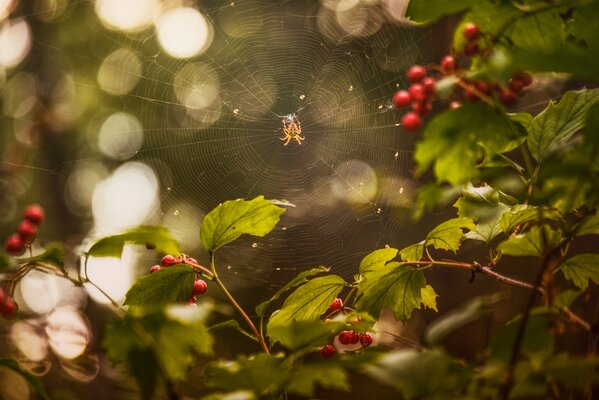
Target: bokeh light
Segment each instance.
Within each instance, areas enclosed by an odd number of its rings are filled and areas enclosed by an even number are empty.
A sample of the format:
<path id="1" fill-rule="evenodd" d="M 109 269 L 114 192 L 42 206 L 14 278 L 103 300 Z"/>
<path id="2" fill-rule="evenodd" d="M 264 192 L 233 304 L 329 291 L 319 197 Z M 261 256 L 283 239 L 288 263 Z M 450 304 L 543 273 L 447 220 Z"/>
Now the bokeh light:
<path id="1" fill-rule="evenodd" d="M 183 7 L 181 8 L 176 8 L 165 13 L 160 17 L 156 24 L 158 40 L 163 49 L 170 55 L 176 58 L 189 58 L 197 55 L 210 46 L 212 38 L 211 28 L 205 18 L 196 10 L 192 8 Z"/>
<path id="2" fill-rule="evenodd" d="M 23 18 L 16 19 L 4 22 L 0 28 L 0 66 L 8 68 L 13 67 L 20 63 L 28 54 L 31 46 L 31 32 L 28 24 Z"/>
<path id="3" fill-rule="evenodd" d="M 17 2 L 14 0 L 0 0 L 0 20 L 4 19 L 9 16 L 12 11 L 13 11 L 15 7 Z"/>
<path id="4" fill-rule="evenodd" d="M 100 129 L 98 137 L 98 147 L 103 154 L 111 158 L 123 160 L 130 158 L 135 155 L 140 148 L 143 142 L 143 128 L 140 121 L 134 115 L 123 112 L 116 112 L 111 115 L 105 120 Z"/>
<path id="5" fill-rule="evenodd" d="M 97 0 L 95 9 L 98 16 L 104 25 L 110 29 L 127 31 L 128 32 L 134 32 L 142 30 L 150 26 L 160 11 L 161 6 L 158 0 Z"/>
<path id="6" fill-rule="evenodd" d="M 123 95 L 128 93 L 135 88 L 142 74 L 142 66 L 138 56 L 132 51 L 126 48 L 120 48 L 109 54 L 102 63 L 98 71 L 98 83 L 103 90 L 110 94 L 117 95 Z"/>
<path id="7" fill-rule="evenodd" d="M 81 355 L 86 349 L 89 343 L 91 334 L 89 329 L 89 325 L 79 311 L 69 307 L 62 307 L 52 312 L 47 318 L 47 324 L 45 328 L 49 344 L 55 354 L 62 358 L 73 359 Z"/>
<path id="8" fill-rule="evenodd" d="M 219 97 L 219 81 L 218 76 L 209 65 L 199 64 L 187 64 L 175 75 L 174 84 L 174 90 L 177 98 L 185 107 L 193 109 L 203 109 L 212 105 Z"/>
<path id="9" fill-rule="evenodd" d="M 36 92 L 36 87 L 35 78 L 30 74 L 23 72 L 21 72 L 14 75 L 6 84 L 3 96 L 3 110 L 6 116 L 13 118 L 21 118 L 31 111 L 37 101 Z"/>
<path id="10" fill-rule="evenodd" d="M 331 187 L 334 196 L 349 203 L 363 204 L 371 201 L 376 194 L 377 190 L 377 177 L 372 167 L 363 161 L 357 160 L 349 160 L 340 164 L 336 169 L 335 174 L 332 178 Z"/>
<path id="11" fill-rule="evenodd" d="M 99 303 L 108 304 L 112 301 L 106 297 L 106 293 L 112 299 L 118 302 L 124 299 L 126 293 L 131 286 L 133 280 L 131 267 L 134 263 L 136 258 L 135 252 L 131 246 L 125 246 L 121 258 L 104 257 L 100 258 L 92 257 L 88 259 L 87 266 L 87 276 L 96 285 L 102 289 L 102 291 L 92 284 L 86 283 L 85 288 L 93 299 Z"/>
<path id="12" fill-rule="evenodd" d="M 48 344 L 43 329 L 40 325 L 41 320 L 22 320 L 14 323 L 10 329 L 9 337 L 13 345 L 29 360 L 35 362 L 39 362 L 45 359 L 48 355 Z"/>

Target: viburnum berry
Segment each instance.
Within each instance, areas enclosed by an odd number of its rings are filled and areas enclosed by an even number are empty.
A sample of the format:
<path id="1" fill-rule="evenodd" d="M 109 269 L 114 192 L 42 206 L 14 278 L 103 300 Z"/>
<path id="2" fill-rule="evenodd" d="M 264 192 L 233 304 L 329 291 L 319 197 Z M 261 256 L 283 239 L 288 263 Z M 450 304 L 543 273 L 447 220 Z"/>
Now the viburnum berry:
<path id="1" fill-rule="evenodd" d="M 415 83 L 410 86 L 409 91 L 410 94 L 413 101 L 418 102 L 424 100 L 426 96 L 424 86 L 419 83 Z"/>
<path id="2" fill-rule="evenodd" d="M 166 255 L 162 258 L 161 265 L 164 267 L 174 265 L 178 263 L 177 259 L 174 256 L 170 255 Z"/>
<path id="3" fill-rule="evenodd" d="M 154 266 L 150 267 L 149 272 L 150 273 L 156 272 L 156 271 L 161 269 L 161 266 L 159 265 L 152 265 Z"/>
<path id="4" fill-rule="evenodd" d="M 402 123 L 405 129 L 409 131 L 414 131 L 418 129 L 421 125 L 422 122 L 420 117 L 417 113 L 413 112 L 407 112 L 402 118 Z"/>
<path id="5" fill-rule="evenodd" d="M 508 84 L 509 88 L 515 93 L 519 93 L 520 92 L 524 89 L 525 85 L 525 83 L 521 80 L 517 78 L 513 77 L 514 78 L 509 79 Z"/>
<path id="6" fill-rule="evenodd" d="M 196 259 L 191 257 L 189 257 L 187 256 L 185 260 L 187 264 L 194 265 L 198 265 L 198 263 Z"/>
<path id="7" fill-rule="evenodd" d="M 414 103 L 412 107 L 414 112 L 422 116 L 429 114 L 432 109 L 432 104 L 428 101 L 423 101 L 425 102 Z"/>
<path id="8" fill-rule="evenodd" d="M 479 100 L 480 98 L 476 92 L 477 90 L 476 86 L 471 84 L 472 85 L 468 85 L 468 87 L 465 92 L 465 95 L 468 100 L 472 102 L 475 102 Z"/>
<path id="9" fill-rule="evenodd" d="M 33 223 L 26 219 L 19 225 L 19 227 L 17 231 L 19 235 L 23 242 L 28 242 L 32 241 L 35 237 L 37 233 L 37 227 L 38 226 Z"/>
<path id="10" fill-rule="evenodd" d="M 195 305 L 196 303 L 196 297 L 194 296 L 192 296 L 188 299 L 187 304 L 191 305 Z"/>
<path id="11" fill-rule="evenodd" d="M 362 345 L 362 346 L 366 347 L 370 346 L 373 342 L 373 336 L 369 333 L 368 332 L 360 334 L 359 339 L 359 340 Z"/>
<path id="12" fill-rule="evenodd" d="M 336 352 L 336 350 L 334 346 L 330 344 L 327 344 L 322 347 L 320 351 L 321 357 L 326 359 L 334 356 Z"/>
<path id="13" fill-rule="evenodd" d="M 12 297 L 8 296 L 1 304 L 0 302 L 0 313 L 5 316 L 10 316 L 16 313 L 17 309 L 17 306 Z"/>
<path id="14" fill-rule="evenodd" d="M 463 54 L 467 56 L 472 56 L 478 53 L 479 51 L 479 47 L 477 43 L 475 42 L 470 42 L 465 45 L 463 49 Z"/>
<path id="15" fill-rule="evenodd" d="M 411 104 L 412 98 L 409 92 L 405 90 L 399 90 L 401 91 L 397 91 L 393 97 L 393 103 L 395 107 L 400 108 L 408 106 Z"/>
<path id="16" fill-rule="evenodd" d="M 194 282 L 193 294 L 194 296 L 201 295 L 205 293 L 207 289 L 207 284 L 204 280 L 199 279 Z"/>
<path id="17" fill-rule="evenodd" d="M 430 95 L 434 94 L 436 87 L 436 81 L 434 78 L 430 77 L 426 77 L 422 80 L 422 84 L 424 88 L 425 93 Z"/>
<path id="18" fill-rule="evenodd" d="M 514 75 L 513 78 L 520 80 L 524 85 L 524 87 L 528 87 L 532 82 L 532 76 L 529 74 L 525 72 L 521 72 Z"/>
<path id="19" fill-rule="evenodd" d="M 487 82 L 483 81 L 476 81 L 475 84 L 476 88 L 481 92 L 485 94 L 489 94 L 491 91 L 491 87 Z"/>
<path id="20" fill-rule="evenodd" d="M 467 23 L 464 27 L 463 31 L 464 37 L 470 41 L 473 41 L 478 39 L 480 35 L 480 30 L 478 26 L 476 24 L 472 23 Z"/>
<path id="21" fill-rule="evenodd" d="M 24 214 L 25 219 L 26 219 L 35 224 L 39 225 L 42 221 L 44 218 L 44 211 L 43 209 L 40 205 L 34 204 L 27 207 Z"/>
<path id="22" fill-rule="evenodd" d="M 359 342 L 359 336 L 356 331 L 350 330 L 344 330 L 346 331 L 341 331 L 338 336 L 339 342 L 344 345 L 355 344 Z"/>
<path id="23" fill-rule="evenodd" d="M 25 249 L 24 243 L 23 242 L 21 238 L 18 234 L 14 234 L 7 238 L 7 239 L 5 243 L 5 247 L 4 247 L 6 252 L 13 255 L 19 255 L 23 253 Z"/>
<path id="24" fill-rule="evenodd" d="M 414 83 L 416 82 L 420 82 L 426 75 L 426 70 L 423 66 L 415 64 L 409 68 L 407 72 L 407 76 L 410 81 Z"/>
<path id="25" fill-rule="evenodd" d="M 445 72 L 452 72 L 456 67 L 457 66 L 456 61 L 454 57 L 450 55 L 446 55 L 441 61 L 441 69 Z"/>
<path id="26" fill-rule="evenodd" d="M 517 97 L 515 93 L 512 91 L 508 89 L 504 89 L 500 91 L 498 95 L 499 99 L 503 104 L 507 106 L 512 104 L 516 101 Z"/>
<path id="27" fill-rule="evenodd" d="M 337 298 L 334 299 L 328 310 L 330 312 L 334 312 L 342 308 L 343 307 L 343 303 L 342 299 L 337 297 Z"/>

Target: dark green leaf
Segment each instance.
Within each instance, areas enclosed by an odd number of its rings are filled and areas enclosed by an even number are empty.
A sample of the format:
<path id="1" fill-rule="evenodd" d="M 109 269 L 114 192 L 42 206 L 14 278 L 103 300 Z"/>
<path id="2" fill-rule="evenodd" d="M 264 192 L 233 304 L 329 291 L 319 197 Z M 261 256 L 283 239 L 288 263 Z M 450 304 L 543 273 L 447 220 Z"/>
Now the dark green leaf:
<path id="1" fill-rule="evenodd" d="M 599 382 L 599 377 L 595 371 L 599 363 L 599 359 L 595 357 L 593 358 L 578 358 L 570 357 L 565 354 L 561 354 L 544 363 L 542 367 L 544 372 L 552 379 L 564 385 L 569 388 L 584 389 Z"/>
<path id="2" fill-rule="evenodd" d="M 189 299 L 192 294 L 196 275 L 195 271 L 191 266 L 182 264 L 162 268 L 150 274 L 141 277 L 129 290 L 126 295 L 125 305 L 150 306 L 158 306 L 170 303 L 184 302 Z"/>
<path id="3" fill-rule="evenodd" d="M 155 245 L 156 251 L 163 253 L 177 255 L 180 253 L 179 245 L 166 228 L 159 226 L 142 226 L 128 230 L 121 234 L 105 237 L 95 242 L 88 251 L 89 256 L 98 257 L 120 257 L 125 244 L 130 243 L 142 245 L 149 243 Z"/>
<path id="4" fill-rule="evenodd" d="M 560 268 L 565 277 L 571 281 L 582 290 L 587 290 L 589 279 L 599 284 L 599 254 L 587 253 L 578 254 L 570 258 L 563 263 Z"/>
<path id="5" fill-rule="evenodd" d="M 254 392 L 247 390 L 240 390 L 236 391 L 223 393 L 212 393 L 206 396 L 202 397 L 202 400 L 257 400 L 258 398 Z"/>
<path id="6" fill-rule="evenodd" d="M 383 266 L 388 262 L 395 258 L 398 252 L 398 250 L 394 248 L 382 248 L 374 251 L 365 256 L 360 263 L 359 268 L 359 272 L 362 274 L 373 271 Z"/>
<path id="7" fill-rule="evenodd" d="M 305 364 L 296 366 L 292 371 L 288 383 L 285 388 L 287 392 L 306 397 L 313 397 L 317 385 L 326 389 L 333 389 L 347 391 L 351 389 L 348 380 L 348 376 L 342 366 L 327 362 L 323 362 L 315 364 Z"/>
<path id="8" fill-rule="evenodd" d="M 457 13 L 469 8 L 477 2 L 474 0 L 455 0 L 448 2 L 444 0 L 410 0 L 406 13 L 406 16 L 411 20 L 418 23 L 425 23 L 429 24 L 444 16 Z"/>
<path id="9" fill-rule="evenodd" d="M 139 386 L 140 388 L 142 399 L 151 399 L 155 392 L 157 385 L 160 381 L 159 370 L 160 367 L 157 362 L 154 354 L 149 350 L 141 348 L 135 348 L 126 353 L 127 359 L 127 365 L 131 374 Z"/>
<path id="10" fill-rule="evenodd" d="M 536 353 L 550 354 L 553 350 L 554 342 L 553 336 L 551 330 L 551 319 L 547 313 L 532 313 L 529 318 L 526 326 L 524 336 L 521 347 L 521 352 L 528 355 Z M 504 361 L 508 361 L 511 356 L 516 336 L 522 319 L 519 317 L 510 322 L 500 330 L 498 332 L 493 339 L 491 345 L 491 357 Z"/>
<path id="11" fill-rule="evenodd" d="M 536 226 L 524 233 L 512 236 L 507 240 L 499 244 L 498 248 L 503 254 L 515 256 L 541 256 L 544 249 L 544 244 L 551 248 L 557 246 L 561 239 L 561 233 L 545 226 L 545 233 L 543 236 L 540 227 Z M 544 243 L 544 238 L 548 242 Z"/>
<path id="12" fill-rule="evenodd" d="M 343 330 L 346 325 L 344 321 L 335 320 L 325 321 L 320 320 L 310 321 L 303 320 L 301 321 L 294 321 L 287 324 L 269 324 L 268 331 L 268 335 L 272 343 L 278 342 L 285 347 L 293 351 L 297 351 L 306 348 L 311 348 L 324 345 L 330 342 L 334 335 Z"/>
<path id="13" fill-rule="evenodd" d="M 422 291 L 426 286 L 426 281 L 423 272 L 406 265 L 402 266 L 396 262 L 392 262 L 366 275 L 358 288 L 356 304 L 355 305 L 357 310 L 367 312 L 377 319 L 382 308 L 388 308 L 392 309 L 396 318 L 404 321 L 410 318 L 413 310 L 421 308 L 421 303 L 423 302 Z"/>
<path id="14" fill-rule="evenodd" d="M 425 243 L 424 241 L 411 245 L 401 250 L 399 253 L 401 260 L 406 262 L 413 261 L 417 261 L 422 260 Z"/>
<path id="15" fill-rule="evenodd" d="M 555 305 L 559 307 L 571 307 L 572 304 L 576 299 L 583 292 L 580 290 L 564 290 L 557 295 L 555 299 Z"/>
<path id="16" fill-rule="evenodd" d="M 551 210 L 541 210 L 537 207 L 523 204 L 519 204 L 514 206 L 503 214 L 500 222 L 501 228 L 504 232 L 509 233 L 516 227 L 525 223 L 532 221 L 538 221 L 542 219 L 546 219 L 557 220 L 561 218 L 561 216 L 557 211 Z"/>
<path id="17" fill-rule="evenodd" d="M 235 240 L 245 234 L 262 237 L 269 233 L 276 225 L 279 220 L 279 216 L 285 211 L 282 207 L 278 207 L 273 201 L 265 200 L 263 196 L 259 196 L 250 201 L 242 200 L 226 201 L 208 213 L 202 222 L 200 236 L 201 242 L 205 250 L 209 252 L 213 252 L 220 247 Z"/>
<path id="18" fill-rule="evenodd" d="M 564 143 L 569 140 L 571 136 L 579 130 L 583 128 L 587 117 L 587 113 L 591 106 L 599 100 L 599 90 L 585 90 L 578 91 L 570 91 L 563 95 L 558 104 L 551 102 L 547 108 L 535 117 L 531 126 L 528 138 L 528 148 L 535 159 L 542 160 L 550 152 Z"/>
<path id="19" fill-rule="evenodd" d="M 459 249 L 460 244 L 464 236 L 462 229 L 474 230 L 476 227 L 471 218 L 454 218 L 456 219 L 451 219 L 442 223 L 429 232 L 424 243 L 427 245 L 432 245 L 437 249 L 449 250 L 455 252 Z"/>
<path id="20" fill-rule="evenodd" d="M 304 271 L 300 273 L 268 300 L 263 302 L 256 307 L 255 310 L 258 316 L 263 316 L 272 302 L 278 299 L 282 294 L 291 289 L 307 282 L 308 282 L 308 278 L 323 272 L 328 272 L 329 268 L 322 266 L 308 270 Z"/>
<path id="21" fill-rule="evenodd" d="M 0 253 L 0 270 L 4 269 L 10 266 L 10 257 L 5 254 L 1 252 Z"/>
<path id="22" fill-rule="evenodd" d="M 576 235 L 578 236 L 594 234 L 595 235 L 599 235 L 599 213 L 585 218 L 575 227 Z"/>
<path id="23" fill-rule="evenodd" d="M 209 386 L 230 391 L 239 390 L 250 390 L 262 396 L 266 394 L 274 393 L 278 391 L 284 383 L 289 373 L 287 369 L 281 366 L 282 359 L 262 353 L 257 355 L 245 356 L 240 356 L 234 361 L 216 361 L 208 365 L 204 373 Z"/>
<path id="24" fill-rule="evenodd" d="M 22 368 L 16 360 L 6 358 L 2 358 L 0 361 L 0 366 L 7 368 L 11 370 L 19 375 L 24 378 L 39 395 L 44 399 L 49 400 L 48 395 L 43 385 L 37 377 L 27 370 Z"/>

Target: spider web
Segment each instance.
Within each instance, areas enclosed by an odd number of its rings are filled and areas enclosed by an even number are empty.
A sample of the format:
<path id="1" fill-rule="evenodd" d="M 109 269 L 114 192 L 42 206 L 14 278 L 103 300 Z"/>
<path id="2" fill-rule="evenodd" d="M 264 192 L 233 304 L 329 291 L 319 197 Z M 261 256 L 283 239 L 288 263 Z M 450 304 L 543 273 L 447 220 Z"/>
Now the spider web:
<path id="1" fill-rule="evenodd" d="M 116 48 L 129 48 L 142 60 L 143 72 L 135 89 L 115 102 L 106 99 L 104 104 L 136 115 L 144 126 L 143 147 L 128 161 L 137 160 L 152 166 L 160 182 L 162 222 L 176 232 L 193 230 L 196 247 L 184 250 L 206 262 L 197 237 L 200 221 L 197 210 L 204 214 L 226 200 L 259 196 L 290 201 L 295 207 L 289 207 L 275 230 L 264 238 L 244 237 L 220 251 L 217 259 L 226 280 L 276 287 L 289 279 L 290 273 L 319 265 L 330 267 L 333 273 L 348 277 L 355 273 L 360 259 L 367 253 L 388 244 L 394 247 L 406 234 L 402 227 L 413 194 L 411 152 L 413 139 L 399 126 L 400 115 L 390 107 L 390 98 L 398 86 L 406 87 L 405 71 L 408 66 L 425 58 L 420 49 L 431 45 L 431 31 L 415 30 L 395 23 L 381 3 L 362 2 L 346 20 L 324 3 L 288 1 L 203 2 L 196 5 L 213 28 L 213 41 L 206 51 L 189 61 L 172 58 L 158 47 L 152 29 L 132 37 L 98 30 L 99 39 L 109 45 L 97 51 L 99 59 Z M 209 80 L 216 87 L 215 100 L 207 107 L 192 110 L 180 101 L 190 89 Z M 296 112 L 305 141 L 283 146 L 282 118 Z"/>

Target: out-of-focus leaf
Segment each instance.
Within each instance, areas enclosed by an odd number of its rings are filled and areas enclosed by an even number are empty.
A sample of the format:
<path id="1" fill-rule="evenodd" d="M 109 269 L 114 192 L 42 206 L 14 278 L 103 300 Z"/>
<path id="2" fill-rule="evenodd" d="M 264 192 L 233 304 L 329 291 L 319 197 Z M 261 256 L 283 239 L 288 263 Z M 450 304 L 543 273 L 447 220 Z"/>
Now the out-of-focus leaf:
<path id="1" fill-rule="evenodd" d="M 273 295 L 270 299 L 263 302 L 258 305 L 255 309 L 258 316 L 263 316 L 266 311 L 272 302 L 278 299 L 282 294 L 291 289 L 307 282 L 308 282 L 308 278 L 323 272 L 328 272 L 330 269 L 323 266 L 318 267 L 309 270 L 303 271 L 297 275 L 287 284 Z"/>
<path id="2" fill-rule="evenodd" d="M 36 375 L 34 375 L 30 372 L 22 368 L 16 360 L 7 358 L 2 358 L 0 361 L 0 366 L 7 368 L 11 370 L 19 375 L 25 379 L 29 384 L 43 399 L 48 400 L 50 399 L 43 385 Z"/>
<path id="3" fill-rule="evenodd" d="M 551 329 L 551 319 L 547 313 L 531 313 L 526 326 L 524 336 L 521 347 L 521 352 L 528 355 L 538 353 L 548 354 L 552 353 L 554 345 L 554 341 Z M 492 340 L 491 345 L 491 357 L 497 359 L 507 362 L 511 356 L 515 339 L 522 319 L 519 317 L 511 321 L 501 329 L 498 332 Z"/>
<path id="4" fill-rule="evenodd" d="M 150 274 L 141 277 L 129 290 L 126 295 L 125 305 L 150 306 L 158 306 L 173 303 L 183 302 L 189 299 L 192 294 L 196 275 L 195 271 L 191 266 L 182 264 L 162 268 Z"/>
<path id="5" fill-rule="evenodd" d="M 461 190 L 459 186 L 450 186 L 442 187 L 435 184 L 429 184 L 424 186 L 417 191 L 415 204 L 412 217 L 416 220 L 420 219 L 426 211 L 430 211 L 438 207 L 441 208 L 453 201 L 459 194 Z"/>
<path id="6" fill-rule="evenodd" d="M 223 393 L 219 392 L 210 394 L 206 396 L 202 397 L 202 400 L 256 400 L 258 399 L 257 395 L 253 392 L 249 390 L 239 390 L 235 391 Z"/>
<path id="7" fill-rule="evenodd" d="M 555 299 L 555 305 L 559 307 L 571 307 L 572 304 L 576 299 L 583 292 L 580 290 L 564 290 L 557 295 Z"/>
<path id="8" fill-rule="evenodd" d="M 545 233 L 543 236 L 541 229 L 537 225 L 525 233 L 514 235 L 507 240 L 499 244 L 498 249 L 506 255 L 519 256 L 541 256 L 544 249 L 544 237 L 546 240 L 546 245 L 549 247 L 554 247 L 558 245 L 561 239 L 561 232 L 549 228 L 545 226 Z"/>
<path id="9" fill-rule="evenodd" d="M 422 291 L 426 286 L 426 281 L 423 272 L 407 265 L 401 266 L 396 262 L 392 262 L 366 275 L 358 288 L 356 304 L 355 305 L 357 310 L 367 312 L 375 318 L 379 316 L 381 310 L 385 308 L 392 309 L 396 319 L 405 321 L 410 318 L 413 310 L 421 308 L 421 303 L 423 302 Z"/>
<path id="10" fill-rule="evenodd" d="M 156 251 L 163 253 L 176 255 L 180 254 L 180 248 L 177 242 L 166 228 L 159 226 L 142 226 L 128 230 L 121 234 L 104 237 L 95 242 L 88 251 L 88 256 L 99 257 L 120 257 L 125 244 L 130 243 L 143 245 L 150 244 L 155 246 Z"/>
<path id="11" fill-rule="evenodd" d="M 293 351 L 324 345 L 330 342 L 333 336 L 342 330 L 346 325 L 344 321 L 333 320 L 329 321 L 316 320 L 312 321 L 301 320 L 303 321 L 296 321 L 286 324 L 275 324 L 269 325 L 268 331 L 268 335 L 272 343 L 278 342 L 285 347 Z"/>
<path id="12" fill-rule="evenodd" d="M 208 213 L 204 218 L 202 222 L 200 234 L 201 243 L 206 251 L 213 252 L 220 247 L 237 239 L 242 235 L 247 234 L 254 236 L 262 237 L 269 233 L 276 225 L 285 209 L 276 205 L 272 200 L 265 200 L 263 196 L 259 196 L 251 200 L 244 200 L 240 199 L 232 201 L 226 201 Z"/>
<path id="13" fill-rule="evenodd" d="M 425 243 L 424 241 L 411 245 L 403 249 L 399 253 L 401 260 L 406 262 L 413 261 L 417 261 L 422 260 Z"/>
<path id="14" fill-rule="evenodd" d="M 43 253 L 29 258 L 19 259 L 19 263 L 49 263 L 62 268 L 64 264 L 64 257 L 65 253 L 64 248 L 61 243 L 51 243 L 47 245 Z"/>
<path id="15" fill-rule="evenodd" d="M 566 278 L 571 281 L 582 290 L 587 290 L 589 279 L 599 284 L 599 254 L 589 253 L 581 253 L 583 254 L 578 254 L 568 259 L 559 267 Z"/>
<path id="16" fill-rule="evenodd" d="M 585 218 L 575 227 L 577 236 L 588 235 L 592 234 L 599 235 L 599 213 Z"/>
<path id="17" fill-rule="evenodd" d="M 333 389 L 347 391 L 351 389 L 348 379 L 347 373 L 342 366 L 328 362 L 323 362 L 319 363 L 298 365 L 291 371 L 291 375 L 285 388 L 287 392 L 306 397 L 313 397 L 317 385 L 326 389 Z"/>
<path id="18" fill-rule="evenodd" d="M 394 248 L 384 248 L 382 249 L 378 249 L 370 253 L 364 257 L 360 263 L 359 268 L 359 272 L 362 274 L 373 271 L 383 266 L 388 262 L 395 258 L 398 252 L 398 250 Z"/>
<path id="19" fill-rule="evenodd" d="M 456 0 L 449 2 L 442 0 L 411 0 L 408 5 L 406 16 L 412 21 L 419 23 L 424 23 L 429 24 L 444 16 L 457 13 L 467 9 L 477 2 L 474 0 Z"/>
<path id="20" fill-rule="evenodd" d="M 532 122 L 528 138 L 528 148 L 535 159 L 542 160 L 550 152 L 564 143 L 569 140 L 572 135 L 584 127 L 587 117 L 587 113 L 593 104 L 599 101 L 599 90 L 594 89 L 590 90 L 584 90 L 578 91 L 570 91 L 563 95 L 558 104 L 551 102 L 546 109 L 536 116 Z"/>
<path id="21" fill-rule="evenodd" d="M 599 363 L 599 358 L 595 357 L 591 358 L 580 358 L 570 357 L 565 354 L 561 354 L 553 358 L 543 364 L 543 371 L 547 374 L 549 378 L 554 380 L 564 385 L 569 388 L 582 389 L 599 382 L 599 377 L 595 371 Z"/>
<path id="22" fill-rule="evenodd" d="M 425 244 L 434 246 L 437 249 L 441 249 L 456 252 L 459 248 L 461 242 L 464 237 L 463 229 L 475 230 L 476 228 L 471 218 L 454 218 L 456 219 L 451 219 L 442 223 L 429 232 L 425 240 Z"/>

